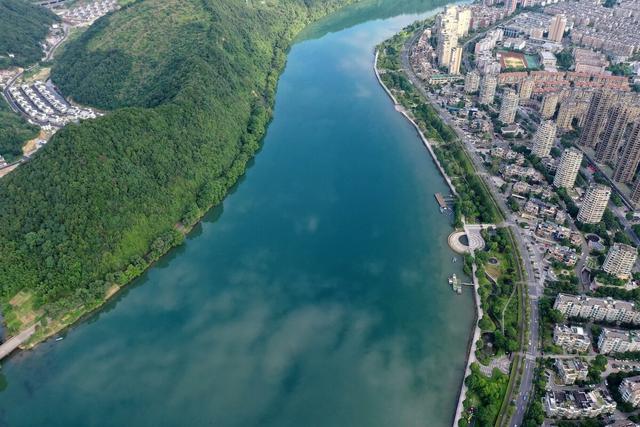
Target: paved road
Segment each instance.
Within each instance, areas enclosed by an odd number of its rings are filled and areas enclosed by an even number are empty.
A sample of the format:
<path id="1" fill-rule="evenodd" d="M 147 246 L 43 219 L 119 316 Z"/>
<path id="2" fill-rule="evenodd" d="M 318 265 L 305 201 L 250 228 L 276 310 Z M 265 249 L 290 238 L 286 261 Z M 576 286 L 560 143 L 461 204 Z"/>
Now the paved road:
<path id="1" fill-rule="evenodd" d="M 515 400 L 516 410 L 508 425 L 513 427 L 521 425 L 531 393 L 538 349 L 539 316 L 538 307 L 538 299 L 542 292 L 543 280 L 536 279 L 535 268 L 542 272 L 542 265 L 539 255 L 533 251 L 534 245 L 528 245 L 532 250 L 527 249 L 527 239 L 508 208 L 501 192 L 495 186 L 469 138 L 450 118 L 450 113 L 440 106 L 426 90 L 421 80 L 415 75 L 409 62 L 409 54 L 410 48 L 420 35 L 416 34 L 410 40 L 401 53 L 401 63 L 410 81 L 438 112 L 443 121 L 453 129 L 463 143 L 479 175 L 483 178 L 502 211 L 507 217 L 506 223 L 510 226 L 523 261 L 524 272 L 526 273 L 526 289 L 529 296 L 530 309 L 529 324 L 529 340 L 525 336 L 524 369 L 522 378 Z M 513 399 L 510 395 L 509 400 Z"/>
<path id="2" fill-rule="evenodd" d="M 23 343 L 27 341 L 35 331 L 35 324 L 29 328 L 21 332 L 17 335 L 8 340 L 0 346 L 0 360 L 4 359 L 7 356 L 19 347 Z"/>
<path id="3" fill-rule="evenodd" d="M 58 47 L 63 43 L 64 43 L 69 35 L 69 27 L 68 25 L 63 23 L 63 34 L 64 34 L 60 41 L 54 45 L 47 55 L 45 56 L 44 61 L 50 61 L 53 57 Z"/>

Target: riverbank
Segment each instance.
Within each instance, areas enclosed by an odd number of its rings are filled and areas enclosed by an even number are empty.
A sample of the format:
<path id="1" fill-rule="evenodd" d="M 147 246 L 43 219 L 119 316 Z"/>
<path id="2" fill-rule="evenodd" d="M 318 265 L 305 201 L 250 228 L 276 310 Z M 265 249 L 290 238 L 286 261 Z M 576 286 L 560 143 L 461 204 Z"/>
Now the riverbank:
<path id="1" fill-rule="evenodd" d="M 379 49 L 375 50 L 374 69 L 376 77 L 379 83 L 393 102 L 396 110 L 400 113 L 412 124 L 421 140 L 431 156 L 432 159 L 451 191 L 453 195 L 458 196 L 455 186 L 450 178 L 446 173 L 437 156 L 431 144 L 422 131 L 419 126 L 410 115 L 408 110 L 400 103 L 397 100 L 381 79 L 379 70 L 377 65 L 378 63 Z"/>
<path id="2" fill-rule="evenodd" d="M 474 318 L 473 327 L 468 342 L 464 373 L 460 386 L 455 413 L 453 417 L 453 426 L 457 427 L 460 420 L 465 410 L 464 405 L 468 388 L 465 382 L 466 378 L 471 375 L 471 365 L 477 361 L 476 356 L 477 343 L 481 336 L 481 330 L 479 326 L 479 321 L 484 315 L 481 305 L 479 291 L 479 286 L 476 274 L 477 269 L 475 262 L 472 265 L 471 275 L 473 286 Z M 376 48 L 374 63 L 374 68 L 376 77 L 379 83 L 393 102 L 395 109 L 399 112 L 413 125 L 443 178 L 455 196 L 459 196 L 451 179 L 447 174 L 436 155 L 430 142 L 425 136 L 419 126 L 409 114 L 409 111 L 401 104 L 397 100 L 390 90 L 385 84 L 380 76 L 380 71 L 378 67 L 379 48 Z"/>
<path id="3" fill-rule="evenodd" d="M 220 204 L 245 172 L 248 163 L 259 149 L 272 115 L 278 77 L 284 69 L 286 54 L 296 35 L 308 24 L 353 1 L 332 1 L 321 7 L 315 7 L 278 29 L 278 35 L 269 34 L 273 39 L 267 67 L 241 67 L 258 73 L 254 79 L 260 87 L 245 96 L 252 107 L 250 113 L 239 122 L 229 119 L 229 113 L 248 108 L 209 98 L 192 109 L 180 112 L 172 105 L 174 116 L 193 118 L 193 126 L 171 119 L 166 126 L 148 124 L 146 114 L 160 121 L 156 114 L 170 108 L 136 111 L 136 117 L 128 117 L 129 110 L 115 110 L 109 117 L 87 122 L 71 130 L 63 130 L 54 138 L 55 148 L 44 150 L 30 162 L 7 178 L 7 205 L 14 204 L 17 210 L 10 215 L 0 215 L 6 222 L 7 233 L 0 245 L 3 249 L 22 246 L 11 244 L 12 240 L 24 240 L 24 234 L 38 235 L 37 242 L 22 251 L 9 252 L 0 269 L 8 272 L 7 283 L 11 285 L 4 300 L 9 328 L 13 336 L 36 324 L 36 332 L 21 348 L 29 348 L 70 326 L 101 307 L 121 289 L 145 272 L 159 259 L 184 241 L 186 235 L 210 209 Z M 92 184 L 84 186 L 85 198 L 67 194 L 73 186 L 61 183 L 51 191 L 41 187 L 49 184 L 29 177 L 35 174 L 47 175 L 49 164 L 65 165 L 59 175 L 63 181 L 67 175 Z M 98 147 L 100 152 L 73 152 L 80 160 L 70 163 L 62 154 L 71 132 L 76 137 L 83 132 L 83 146 Z M 30 199 L 29 195 L 44 193 L 68 202 L 63 207 L 68 214 L 59 215 L 49 206 Z M 91 144 L 86 141 L 101 133 L 102 126 L 121 135 L 110 140 L 108 144 Z M 48 247 L 58 247 L 61 237 L 67 237 L 61 251 L 52 251 L 49 262 L 39 262 L 42 253 L 37 246 L 46 241 Z M 38 228 L 38 219 L 64 216 L 72 224 Z M 36 308 L 12 306 L 11 301 L 16 293 L 26 292 Z M 175 145 L 175 136 L 180 131 L 170 127 L 179 123 L 191 132 L 201 126 L 211 133 L 180 134 L 184 141 Z M 18 219 L 32 210 L 35 230 L 20 228 Z M 118 148 L 124 133 L 137 131 L 137 140 Z M 170 128 L 172 137 L 153 132 L 150 142 L 148 130 Z M 215 105 L 224 112 L 217 114 L 202 110 L 202 105 Z M 64 169 L 86 163 L 92 165 L 65 175 Z M 114 191 L 107 182 L 116 182 L 123 188 L 146 190 Z M 103 198 L 119 208 L 102 213 L 105 204 Z M 93 178 L 84 178 L 85 171 L 91 171 Z M 125 155 L 136 152 L 132 162 Z M 217 153 L 224 151 L 227 157 L 220 159 Z M 226 138 L 233 149 L 225 147 Z M 117 19 L 117 11 L 108 19 Z M 218 92 L 203 90 L 197 94 Z M 38 188 L 22 189 L 32 184 Z M 221 117 L 220 123 L 210 118 Z M 12 318 L 12 311 L 21 314 Z M 143 130 L 136 128 L 141 122 Z"/>
<path id="4" fill-rule="evenodd" d="M 508 267 L 516 263 L 515 269 L 520 273 L 519 255 L 514 260 L 510 254 L 517 251 L 512 239 L 508 238 L 512 233 L 506 229 L 499 229 L 497 235 L 497 243 L 501 253 L 480 252 L 472 264 L 477 318 L 467 354 L 465 374 L 461 386 L 453 426 L 466 425 L 473 413 L 473 407 L 482 407 L 484 414 L 476 414 L 485 422 L 502 424 L 508 421 L 511 407 L 510 401 L 521 366 L 518 348 L 523 348 L 525 327 L 522 312 L 523 302 L 521 284 L 523 278 L 519 273 L 515 279 L 515 285 L 509 285 L 510 289 L 503 289 L 506 283 L 512 283 Z M 504 215 L 484 181 L 480 177 L 469 155 L 453 129 L 448 128 L 428 100 L 428 95 L 422 89 L 416 90 L 419 84 L 414 77 L 408 79 L 410 66 L 407 50 L 419 33 L 424 24 L 416 23 L 383 44 L 376 53 L 376 77 L 394 103 L 411 105 L 409 113 L 402 114 L 416 126 L 420 124 L 435 132 L 432 152 L 436 154 L 442 164 L 441 173 L 451 181 L 449 171 L 456 170 L 455 176 L 463 175 L 462 188 L 470 186 L 474 189 L 473 193 L 485 195 L 476 202 L 481 206 L 477 220 L 484 214 L 493 219 L 490 223 L 503 223 Z M 514 354 L 508 378 L 504 373 L 494 372 L 492 376 L 483 378 L 477 368 L 472 368 L 475 361 L 482 361 L 486 364 L 490 357 L 480 337 L 484 334 L 495 337 L 498 325 L 502 344 L 495 349 L 500 353 Z M 489 254 L 501 259 L 501 270 L 506 279 L 501 283 L 489 283 L 485 276 L 484 268 Z M 484 402 L 486 397 L 479 383 L 484 383 L 494 389 L 502 398 L 500 402 Z M 383 71 L 379 66 L 380 49 L 386 49 L 389 45 L 392 54 L 385 58 L 386 67 Z M 519 295 L 514 301 L 494 296 L 494 287 L 500 288 L 497 295 Z M 416 111 L 426 112 L 420 121 L 414 119 Z M 393 85 L 393 91 L 383 76 L 390 71 L 394 73 L 387 81 Z M 470 391 L 466 379 L 472 376 L 471 380 L 476 387 Z M 460 215 L 461 204 L 457 204 L 456 214 Z M 408 110 L 402 105 L 397 111 Z M 481 272 L 479 278 L 475 271 Z M 496 316 L 497 311 L 503 316 Z"/>

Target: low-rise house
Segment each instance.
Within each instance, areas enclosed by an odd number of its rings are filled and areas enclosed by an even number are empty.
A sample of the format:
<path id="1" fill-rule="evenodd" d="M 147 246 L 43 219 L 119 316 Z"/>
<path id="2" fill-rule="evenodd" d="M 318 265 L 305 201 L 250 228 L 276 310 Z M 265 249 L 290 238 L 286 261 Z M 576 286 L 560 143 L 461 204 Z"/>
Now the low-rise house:
<path id="1" fill-rule="evenodd" d="M 556 231 L 556 227 L 553 223 L 546 221 L 541 222 L 536 226 L 535 234 L 540 237 L 546 239 L 552 239 Z"/>
<path id="2" fill-rule="evenodd" d="M 584 352 L 588 350 L 591 342 L 589 337 L 582 327 L 574 326 L 560 325 L 556 324 L 554 328 L 553 340 L 555 344 L 560 346 L 568 352 Z"/>
<path id="3" fill-rule="evenodd" d="M 563 224 L 566 220 L 566 213 L 562 210 L 557 210 L 556 214 L 554 218 L 554 221 L 559 224 Z"/>
<path id="4" fill-rule="evenodd" d="M 543 400 L 545 411 L 549 417 L 555 417 L 572 419 L 577 418 L 591 418 L 599 416 L 603 414 L 610 414 L 614 412 L 616 408 L 616 403 L 606 389 L 597 389 L 590 391 L 577 390 L 555 391 L 548 391 Z"/>
<path id="5" fill-rule="evenodd" d="M 554 362 L 558 373 L 558 377 L 564 385 L 569 385 L 573 384 L 577 381 L 583 381 L 587 379 L 588 373 L 588 366 L 585 362 L 578 358 L 566 359 L 559 358 Z"/>
<path id="6" fill-rule="evenodd" d="M 552 259 L 556 260 L 565 264 L 568 266 L 574 266 L 577 262 L 578 258 L 576 254 L 575 250 L 566 246 L 555 245 L 549 249 L 548 254 Z"/>
<path id="7" fill-rule="evenodd" d="M 512 193 L 521 194 L 528 194 L 531 189 L 531 185 L 524 181 L 518 181 L 513 185 L 512 189 Z"/>
<path id="8" fill-rule="evenodd" d="M 534 216 L 547 217 L 554 217 L 557 210 L 555 206 L 546 203 L 540 200 L 535 198 L 531 198 L 524 206 L 524 211 L 529 214 Z"/>
<path id="9" fill-rule="evenodd" d="M 514 138 L 523 133 L 523 131 L 519 125 L 517 124 L 511 124 L 501 128 L 501 134 L 506 137 L 514 137 Z"/>
<path id="10" fill-rule="evenodd" d="M 624 379 L 621 383 L 619 387 L 619 391 L 621 396 L 624 401 L 630 404 L 635 407 L 639 406 L 640 402 L 640 376 L 632 376 Z"/>
<path id="11" fill-rule="evenodd" d="M 570 243 L 576 246 L 581 246 L 582 242 L 582 237 L 580 233 L 578 232 L 572 231 L 569 237 Z"/>

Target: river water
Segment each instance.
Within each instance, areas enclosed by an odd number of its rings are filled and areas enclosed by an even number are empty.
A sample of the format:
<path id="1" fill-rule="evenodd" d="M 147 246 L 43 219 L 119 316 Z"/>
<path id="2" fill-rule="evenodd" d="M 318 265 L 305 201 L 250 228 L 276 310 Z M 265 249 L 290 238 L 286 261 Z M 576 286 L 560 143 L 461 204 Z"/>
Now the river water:
<path id="1" fill-rule="evenodd" d="M 29 352 L 19 353 L 3 364 L 3 390 L 0 394 L 0 426 L 450 426 L 464 366 L 466 346 L 474 314 L 470 291 L 458 297 L 446 284 L 447 276 L 460 270 L 460 262 L 454 264 L 445 240 L 450 231 L 449 219 L 439 212 L 433 194 L 448 190 L 411 126 L 397 113 L 376 80 L 372 68 L 374 46 L 418 18 L 426 17 L 445 2 L 378 0 L 350 7 L 310 27 L 292 48 L 278 88 L 274 117 L 261 151 L 234 192 L 197 227 L 184 245 L 171 253 L 95 315 L 68 331 L 63 341 L 49 341 Z"/>

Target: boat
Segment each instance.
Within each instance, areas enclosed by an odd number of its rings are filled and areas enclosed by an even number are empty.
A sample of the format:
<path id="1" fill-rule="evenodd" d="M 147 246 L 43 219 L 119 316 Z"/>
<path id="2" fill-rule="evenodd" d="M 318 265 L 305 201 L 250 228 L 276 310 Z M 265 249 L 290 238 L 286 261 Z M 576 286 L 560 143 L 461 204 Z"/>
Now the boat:
<path id="1" fill-rule="evenodd" d="M 457 262 L 457 258 L 455 257 L 453 257 L 452 260 L 453 263 L 456 263 Z"/>
<path id="2" fill-rule="evenodd" d="M 453 274 L 448 280 L 449 284 L 451 285 L 453 289 L 456 293 L 461 294 L 462 292 L 462 286 L 458 281 L 456 274 Z"/>
<path id="3" fill-rule="evenodd" d="M 56 341 L 60 341 L 64 339 L 63 337 L 58 337 L 54 340 Z"/>

